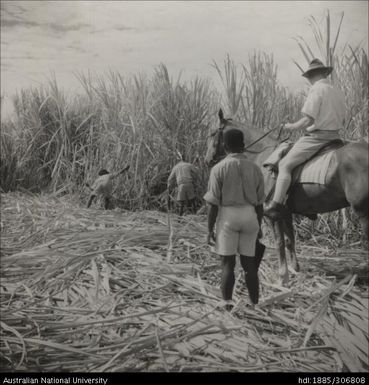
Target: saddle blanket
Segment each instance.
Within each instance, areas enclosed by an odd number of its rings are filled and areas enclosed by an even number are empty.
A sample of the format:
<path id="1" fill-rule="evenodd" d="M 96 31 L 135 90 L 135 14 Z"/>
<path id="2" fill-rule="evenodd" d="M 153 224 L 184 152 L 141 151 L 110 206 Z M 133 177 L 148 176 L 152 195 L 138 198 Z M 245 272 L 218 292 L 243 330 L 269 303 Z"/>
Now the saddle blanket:
<path id="1" fill-rule="evenodd" d="M 331 161 L 335 151 L 334 150 L 324 153 L 313 158 L 306 163 L 302 166 L 298 167 L 293 173 L 293 183 L 314 183 L 324 185 L 326 184 L 326 178 L 329 168 Z"/>
<path id="2" fill-rule="evenodd" d="M 324 185 L 326 184 L 326 179 L 334 152 L 333 148 L 326 151 L 323 150 L 321 154 L 317 154 L 311 159 L 305 163 L 299 166 L 293 171 L 292 178 L 292 184 L 297 183 L 312 183 Z M 263 164 L 263 168 L 267 170 L 275 179 L 278 172 L 278 162 L 286 155 L 293 145 L 290 141 L 286 143 L 282 143 L 268 158 Z"/>

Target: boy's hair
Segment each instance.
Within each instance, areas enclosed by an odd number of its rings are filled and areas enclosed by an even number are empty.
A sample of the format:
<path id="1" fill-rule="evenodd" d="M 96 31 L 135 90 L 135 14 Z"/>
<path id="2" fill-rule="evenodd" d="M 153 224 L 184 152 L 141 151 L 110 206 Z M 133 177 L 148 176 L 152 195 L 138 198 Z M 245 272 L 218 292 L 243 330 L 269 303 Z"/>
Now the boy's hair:
<path id="1" fill-rule="evenodd" d="M 105 175 L 110 173 L 105 169 L 102 169 L 98 172 L 98 176 L 100 176 Z"/>
<path id="2" fill-rule="evenodd" d="M 235 152 L 242 152 L 244 148 L 244 136 L 242 131 L 237 129 L 232 128 L 224 132 L 224 143 L 225 147 L 228 151 Z"/>

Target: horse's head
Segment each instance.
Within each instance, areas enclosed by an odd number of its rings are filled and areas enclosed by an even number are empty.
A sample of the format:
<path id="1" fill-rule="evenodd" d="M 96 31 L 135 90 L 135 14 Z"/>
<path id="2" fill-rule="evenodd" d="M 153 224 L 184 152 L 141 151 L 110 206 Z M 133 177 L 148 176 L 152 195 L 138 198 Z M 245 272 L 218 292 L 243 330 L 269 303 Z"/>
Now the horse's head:
<path id="1" fill-rule="evenodd" d="M 223 113 L 222 109 L 220 109 L 218 114 L 220 122 L 219 128 L 217 128 L 214 132 L 210 134 L 208 141 L 207 149 L 205 157 L 205 164 L 210 167 L 219 162 L 226 154 L 224 146 L 223 135 L 225 129 L 228 128 L 233 127 L 237 128 L 235 123 L 230 119 L 225 119 Z"/>

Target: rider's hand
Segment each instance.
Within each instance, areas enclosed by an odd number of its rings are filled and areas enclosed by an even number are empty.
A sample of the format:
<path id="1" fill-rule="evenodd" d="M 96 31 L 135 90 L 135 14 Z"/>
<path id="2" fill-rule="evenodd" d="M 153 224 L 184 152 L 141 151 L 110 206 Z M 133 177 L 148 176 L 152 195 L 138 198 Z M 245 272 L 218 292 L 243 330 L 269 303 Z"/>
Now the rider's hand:
<path id="1" fill-rule="evenodd" d="M 215 244 L 215 235 L 214 231 L 212 231 L 207 234 L 207 244 L 211 246 L 214 246 Z"/>
<path id="2" fill-rule="evenodd" d="M 294 125 L 291 123 L 285 123 L 284 125 L 284 129 L 289 130 L 290 130 L 294 129 Z"/>
<path id="3" fill-rule="evenodd" d="M 314 124 L 306 128 L 306 132 L 313 132 L 315 129 L 315 125 Z"/>

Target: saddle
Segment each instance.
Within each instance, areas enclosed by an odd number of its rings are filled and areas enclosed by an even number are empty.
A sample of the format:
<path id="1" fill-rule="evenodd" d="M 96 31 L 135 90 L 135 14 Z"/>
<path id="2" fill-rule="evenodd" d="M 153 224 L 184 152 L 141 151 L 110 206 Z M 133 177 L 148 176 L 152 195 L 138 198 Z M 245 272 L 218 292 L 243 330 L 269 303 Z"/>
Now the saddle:
<path id="1" fill-rule="evenodd" d="M 345 145 L 344 141 L 337 139 L 328 143 L 314 154 L 311 158 L 296 167 L 293 171 L 291 184 L 290 188 L 297 183 L 310 183 L 325 184 L 327 173 L 331 164 L 332 156 L 335 150 Z M 284 142 L 279 144 L 267 159 L 262 164 L 264 172 L 266 192 L 266 200 L 270 199 L 274 192 L 276 179 L 278 175 L 278 166 L 280 161 L 290 150 L 294 144 L 293 142 Z M 310 215 L 309 219 L 316 219 L 316 215 Z"/>
<path id="2" fill-rule="evenodd" d="M 270 174 L 272 174 L 273 178 L 276 178 L 278 174 L 278 167 L 281 160 L 290 150 L 293 147 L 294 143 L 290 141 L 284 142 L 278 145 L 276 149 L 272 153 L 263 163 L 262 166 L 269 171 Z M 305 162 L 296 167 L 292 174 L 296 174 L 296 169 L 301 169 L 309 162 L 313 159 L 317 157 L 332 151 L 345 145 L 345 143 L 340 139 L 335 139 L 327 144 L 319 150 L 310 158 Z"/>

